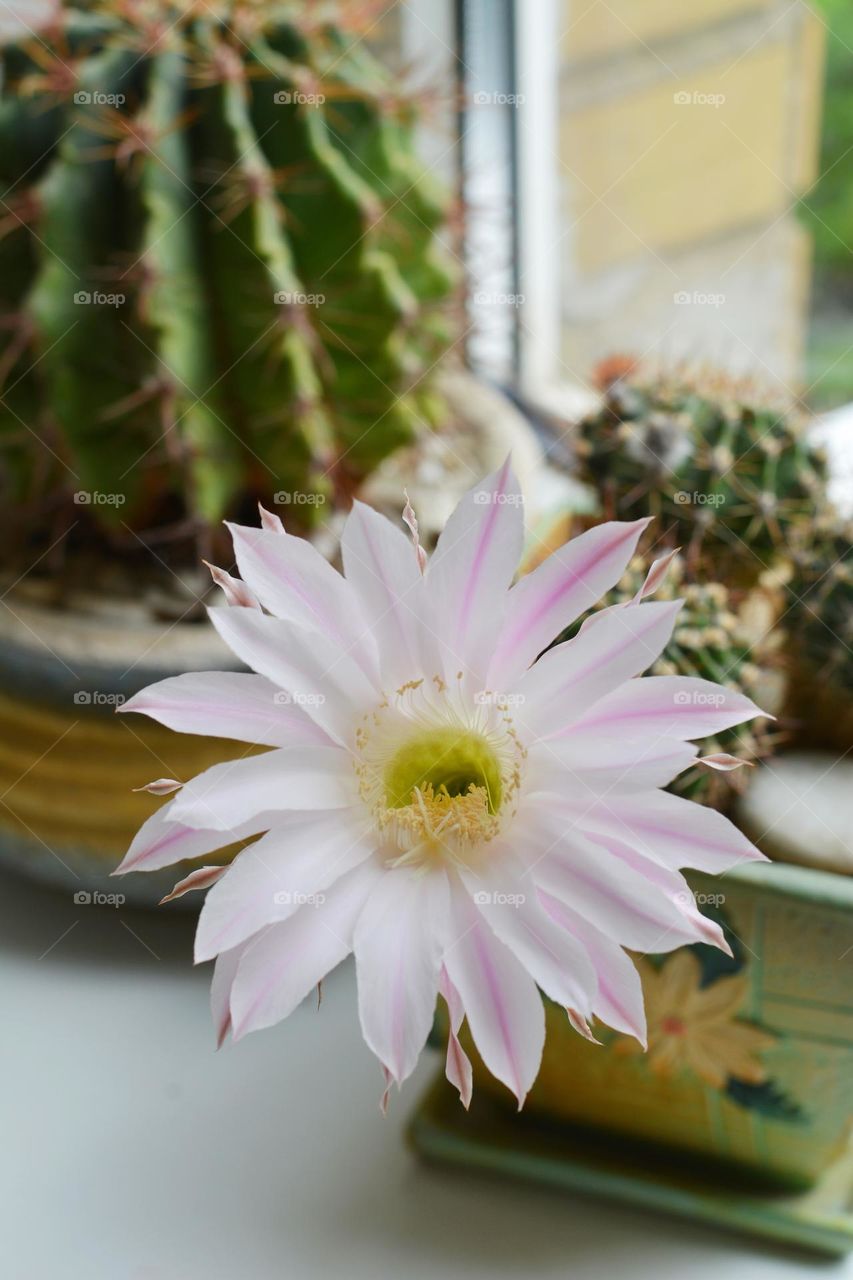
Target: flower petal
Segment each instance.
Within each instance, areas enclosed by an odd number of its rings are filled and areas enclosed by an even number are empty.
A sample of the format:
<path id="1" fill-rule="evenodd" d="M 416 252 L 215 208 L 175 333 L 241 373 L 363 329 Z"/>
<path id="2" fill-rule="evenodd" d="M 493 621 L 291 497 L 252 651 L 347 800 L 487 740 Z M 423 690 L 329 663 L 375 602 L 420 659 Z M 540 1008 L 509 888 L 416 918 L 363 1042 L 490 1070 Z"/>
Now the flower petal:
<path id="1" fill-rule="evenodd" d="M 352 811 L 344 810 L 331 814 L 304 815 L 299 821 L 271 831 L 239 854 L 224 877 L 209 893 L 200 914 L 195 943 L 195 961 L 201 962 L 237 945 L 266 926 L 287 919 L 318 896 L 343 875 L 371 855 L 371 846 L 360 839 L 354 825 Z"/>
<path id="2" fill-rule="evenodd" d="M 490 689 L 501 690 L 510 687 L 561 632 L 573 623 L 580 614 L 596 605 L 623 575 L 649 519 L 630 522 L 609 522 L 590 529 L 555 551 L 541 564 L 512 587 L 507 600 L 507 613 L 500 639 L 491 663 L 487 680 Z"/>
<path id="3" fill-rule="evenodd" d="M 608 734 L 641 737 L 647 734 L 663 734 L 684 739 L 696 739 L 713 735 L 764 713 L 744 694 L 703 679 L 677 676 L 653 676 L 628 680 L 604 696 L 573 726 L 573 730 L 596 729 Z"/>
<path id="4" fill-rule="evenodd" d="M 457 884 L 451 892 L 451 918 L 456 935 L 445 952 L 444 963 L 451 981 L 462 999 L 469 1027 L 479 1053 L 490 1072 L 513 1092 L 521 1106 L 539 1070 L 545 1035 L 544 1009 L 536 984 L 512 953 L 494 934 L 477 910 L 464 886 Z"/>
<path id="5" fill-rule="evenodd" d="M 246 945 L 231 991 L 231 1009 L 234 1039 L 238 1039 L 249 1032 L 273 1025 L 289 1015 L 315 986 L 350 953 L 356 920 L 372 887 L 384 872 L 371 860 L 356 868 L 336 883 L 319 906 L 305 906 L 289 919 L 270 927 Z"/>
<path id="6" fill-rule="evenodd" d="M 412 1073 L 433 1023 L 441 962 L 443 930 L 447 921 L 449 892 L 446 874 L 440 869 L 426 874 L 400 869 L 384 874 L 375 885 L 358 920 L 354 937 L 360 1020 L 365 1041 L 399 1085 Z"/>
<path id="7" fill-rule="evenodd" d="M 608 797 L 606 803 L 587 808 L 579 821 L 588 833 L 616 838 L 631 846 L 649 860 L 670 868 L 690 867 L 713 873 L 721 873 L 745 861 L 765 861 L 765 857 L 728 819 L 715 810 L 663 791 L 654 791 L 647 794 L 621 796 L 614 793 Z"/>
<path id="8" fill-rule="evenodd" d="M 163 905 L 171 901 L 177 900 L 190 892 L 209 888 L 219 880 L 228 870 L 227 864 L 206 866 L 196 869 L 178 882 L 170 892 L 161 899 L 159 905 Z"/>
<path id="9" fill-rule="evenodd" d="M 349 657 L 330 639 L 287 622 L 247 610 L 210 609 L 209 613 L 216 630 L 240 659 L 290 694 L 296 704 L 338 742 L 350 744 L 356 727 L 366 710 L 376 705 L 379 689 Z"/>
<path id="10" fill-rule="evenodd" d="M 473 1091 L 473 1072 L 471 1063 L 459 1039 L 459 1032 L 464 1015 L 464 1007 L 458 993 L 450 980 L 445 967 L 442 966 L 439 981 L 439 990 L 447 1005 L 449 1020 L 445 1070 L 447 1081 L 457 1089 L 462 1103 L 466 1110 L 470 1107 Z"/>
<path id="11" fill-rule="evenodd" d="M 532 881 L 524 877 L 523 870 L 506 859 L 498 858 L 486 873 L 460 872 L 461 876 L 479 911 L 497 937 L 508 947 L 541 989 L 554 1001 L 587 1017 L 591 1015 L 597 984 L 595 972 L 584 947 L 550 918 L 540 904 Z"/>
<path id="12" fill-rule="evenodd" d="M 260 813 L 230 829 L 203 829 L 192 827 L 175 820 L 173 810 L 176 800 L 160 807 L 141 827 L 134 838 L 123 860 L 111 874 L 120 875 L 135 871 L 153 871 L 180 861 L 202 857 L 231 843 L 246 839 L 268 828 L 277 818 L 272 813 Z"/>
<path id="13" fill-rule="evenodd" d="M 573 800 L 581 803 L 585 795 L 590 799 L 609 795 L 612 791 L 633 792 L 667 786 L 677 775 L 695 763 L 698 754 L 695 746 L 679 741 L 646 739 L 641 741 L 603 737 L 595 731 L 585 732 L 581 730 L 531 746 L 528 758 L 528 773 L 531 790 L 547 790 L 561 793 L 571 787 Z"/>
<path id="14" fill-rule="evenodd" d="M 522 495 L 508 458 L 502 469 L 464 494 L 441 534 L 424 576 L 429 614 L 446 647 L 447 660 L 454 671 L 461 669 L 481 686 L 484 681 L 505 606 L 506 594 L 518 565 L 523 543 Z"/>
<path id="15" fill-rule="evenodd" d="M 360 502 L 355 502 L 344 527 L 341 545 L 343 563 L 347 581 L 353 586 L 378 646 L 381 674 L 386 687 L 394 688 L 423 674 L 422 634 L 423 581 L 414 550 L 408 538 L 386 518 Z"/>
<path id="16" fill-rule="evenodd" d="M 263 676 L 249 673 L 231 672 L 199 672 L 177 675 L 152 684 L 127 701 L 119 710 L 142 713 L 176 731 L 213 736 L 272 746 L 329 745 L 330 738 L 300 707 L 288 701 L 289 696 Z"/>
<path id="17" fill-rule="evenodd" d="M 628 605 L 594 615 L 597 626 L 583 629 L 575 638 L 547 652 L 517 683 L 518 717 L 523 723 L 528 736 L 550 737 L 561 733 L 617 685 L 637 675 L 655 661 L 670 639 L 682 601 Z"/>
<path id="18" fill-rule="evenodd" d="M 664 952 L 686 943 L 711 940 L 706 931 L 699 932 L 696 923 L 688 918 L 674 899 L 637 870 L 576 830 L 566 830 L 565 820 L 552 812 L 541 814 L 537 847 L 531 849 L 533 860 L 531 875 L 540 889 L 566 903 L 597 929 L 623 946 L 645 952 Z"/>
<path id="19" fill-rule="evenodd" d="M 314 746 L 281 748 L 212 766 L 187 783 L 172 804 L 173 821 L 198 828 L 229 831 L 260 813 L 293 810 L 321 810 L 346 808 L 356 800 L 354 774 L 348 754 L 337 747 Z"/>
<path id="20" fill-rule="evenodd" d="M 221 1047 L 231 1028 L 230 1000 L 232 987 L 239 963 L 247 947 L 243 945 L 219 955 L 215 964 L 210 993 L 211 1011 L 216 1032 L 217 1048 Z"/>
<path id="21" fill-rule="evenodd" d="M 228 524 L 240 573 L 268 611 L 275 616 L 326 636 L 373 678 L 377 670 L 375 645 L 353 589 L 317 549 L 305 539 L 269 529 Z"/>

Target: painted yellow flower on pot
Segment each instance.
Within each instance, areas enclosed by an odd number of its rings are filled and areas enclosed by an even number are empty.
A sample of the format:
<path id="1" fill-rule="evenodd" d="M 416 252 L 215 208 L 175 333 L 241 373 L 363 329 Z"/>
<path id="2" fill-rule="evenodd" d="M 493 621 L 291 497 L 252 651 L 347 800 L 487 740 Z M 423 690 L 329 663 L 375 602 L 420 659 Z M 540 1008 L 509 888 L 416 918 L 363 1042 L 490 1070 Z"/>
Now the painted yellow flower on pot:
<path id="1" fill-rule="evenodd" d="M 658 969 L 642 958 L 638 962 L 648 1018 L 648 1065 L 657 1076 L 668 1077 L 683 1069 L 690 1070 L 711 1086 L 723 1089 L 730 1077 L 755 1085 L 764 1083 L 768 1074 L 758 1055 L 775 1044 L 775 1036 L 737 1019 L 747 994 L 748 980 L 745 974 L 723 977 L 706 986 L 701 986 L 701 966 L 698 958 L 690 948 L 681 948 Z M 637 1042 L 626 1040 L 619 1043 L 619 1052 L 643 1052 Z"/>

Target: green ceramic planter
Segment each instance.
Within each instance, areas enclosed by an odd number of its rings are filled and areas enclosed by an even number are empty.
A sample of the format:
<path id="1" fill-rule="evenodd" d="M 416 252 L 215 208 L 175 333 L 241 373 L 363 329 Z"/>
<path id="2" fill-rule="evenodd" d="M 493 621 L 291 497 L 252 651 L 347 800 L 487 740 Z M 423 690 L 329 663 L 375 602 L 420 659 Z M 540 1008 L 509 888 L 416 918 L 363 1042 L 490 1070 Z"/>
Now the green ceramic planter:
<path id="1" fill-rule="evenodd" d="M 633 1042 L 602 1029 L 603 1045 L 589 1044 L 572 1030 L 561 1008 L 548 1006 L 544 1063 L 518 1122 L 546 1121 L 552 1126 L 574 1126 L 702 1159 L 704 1166 L 737 1170 L 754 1184 L 802 1189 L 813 1184 L 847 1149 L 853 1118 L 853 880 L 831 873 L 776 863 L 748 865 L 720 879 L 690 876 L 701 909 L 722 922 L 734 953 L 733 960 L 702 944 L 641 961 L 649 1020 L 650 1048 L 644 1055 Z M 514 1102 L 475 1059 L 475 1086 L 514 1109 Z"/>

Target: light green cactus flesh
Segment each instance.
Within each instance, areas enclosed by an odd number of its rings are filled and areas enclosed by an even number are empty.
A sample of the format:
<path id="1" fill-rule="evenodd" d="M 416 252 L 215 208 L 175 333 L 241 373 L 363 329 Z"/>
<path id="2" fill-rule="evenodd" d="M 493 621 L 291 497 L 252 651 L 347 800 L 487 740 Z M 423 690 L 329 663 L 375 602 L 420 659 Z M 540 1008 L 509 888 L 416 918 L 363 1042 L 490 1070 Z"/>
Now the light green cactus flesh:
<path id="1" fill-rule="evenodd" d="M 351 485 L 424 424 L 433 397 L 427 376 L 452 337 L 446 304 L 455 282 L 440 235 L 444 209 L 415 160 L 411 122 L 395 102 L 387 77 L 354 36 L 305 16 L 305 6 L 234 0 L 217 6 L 115 0 L 65 9 L 40 41 L 5 46 L 0 114 L 0 481 L 20 512 L 80 490 L 118 496 L 91 509 L 104 523 L 151 524 L 178 510 L 204 525 L 232 512 L 249 496 L 306 495 L 298 514 L 307 524 L 334 480 Z"/>

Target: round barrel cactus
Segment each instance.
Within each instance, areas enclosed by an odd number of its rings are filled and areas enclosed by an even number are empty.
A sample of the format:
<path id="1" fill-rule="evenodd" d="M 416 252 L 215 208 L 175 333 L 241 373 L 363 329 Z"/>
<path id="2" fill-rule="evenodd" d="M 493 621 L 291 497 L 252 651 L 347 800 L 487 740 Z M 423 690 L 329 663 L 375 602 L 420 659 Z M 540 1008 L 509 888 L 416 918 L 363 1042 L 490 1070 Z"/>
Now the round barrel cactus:
<path id="1" fill-rule="evenodd" d="M 792 533 L 810 522 L 825 485 L 825 461 L 820 450 L 806 440 L 803 424 L 791 410 L 767 403 L 752 390 L 718 374 L 692 379 L 680 373 L 648 376 L 629 359 L 609 359 L 598 370 L 604 398 L 600 409 L 577 425 L 575 443 L 582 477 L 597 489 L 607 514 L 629 519 L 652 512 L 658 519 L 654 534 L 666 533 L 683 548 L 692 567 L 707 553 L 707 572 L 748 586 L 789 547 Z"/>
<path id="2" fill-rule="evenodd" d="M 413 432 L 431 408 L 426 376 L 450 338 L 447 301 L 454 280 L 437 234 L 445 211 L 414 158 L 412 109 L 357 37 L 329 21 L 329 7 L 274 3 L 170 3 L 166 0 L 107 0 L 59 8 L 49 28 L 3 48 L 0 104 L 0 479 L 17 529 L 75 497 L 105 526 L 208 525 L 252 497 L 291 503 L 296 525 L 308 526 L 329 489 L 351 486 Z"/>

